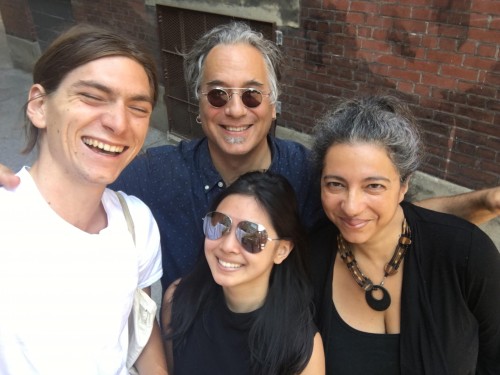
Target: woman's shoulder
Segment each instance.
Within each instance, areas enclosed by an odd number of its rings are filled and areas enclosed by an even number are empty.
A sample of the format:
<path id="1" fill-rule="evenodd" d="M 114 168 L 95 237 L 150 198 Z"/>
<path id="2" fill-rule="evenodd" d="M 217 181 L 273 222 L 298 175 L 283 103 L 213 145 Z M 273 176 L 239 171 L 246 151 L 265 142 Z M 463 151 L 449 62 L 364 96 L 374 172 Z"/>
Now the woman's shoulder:
<path id="1" fill-rule="evenodd" d="M 472 223 L 459 217 L 449 214 L 435 211 L 420 207 L 408 202 L 403 202 L 402 205 L 406 219 L 408 220 L 410 227 L 418 228 L 419 232 L 430 234 L 439 237 L 468 238 L 476 234 L 487 236 L 479 227 Z"/>
<path id="2" fill-rule="evenodd" d="M 476 225 L 456 216 L 434 211 L 413 205 L 406 202 L 402 204 L 406 218 L 417 241 L 425 243 L 427 249 L 437 248 L 441 249 L 439 252 L 449 249 L 452 255 L 460 257 L 466 256 L 470 253 L 471 249 L 488 247 L 495 248 L 491 238 Z"/>

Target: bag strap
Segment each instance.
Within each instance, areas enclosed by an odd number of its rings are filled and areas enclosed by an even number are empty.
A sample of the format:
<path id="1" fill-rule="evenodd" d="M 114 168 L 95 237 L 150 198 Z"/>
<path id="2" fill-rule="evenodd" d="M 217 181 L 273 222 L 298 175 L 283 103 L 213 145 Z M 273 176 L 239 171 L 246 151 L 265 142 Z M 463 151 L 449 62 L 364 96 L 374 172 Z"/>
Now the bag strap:
<path id="1" fill-rule="evenodd" d="M 118 192 L 114 192 L 117 196 L 122 207 L 123 212 L 127 223 L 128 229 L 132 236 L 135 245 L 136 242 L 135 239 L 135 229 L 133 220 L 129 210 L 128 205 L 123 195 Z"/>
<path id="2" fill-rule="evenodd" d="M 126 365 L 130 375 L 138 375 L 139 373 L 134 365 L 149 340 L 156 317 L 156 313 L 157 307 L 155 301 L 141 289 L 137 286 L 134 296 L 133 304 L 128 323 L 129 329 L 129 342 Z M 119 192 L 115 192 L 121 205 L 127 223 L 128 229 L 132 236 L 135 245 L 135 229 L 133 220 L 125 198 Z"/>

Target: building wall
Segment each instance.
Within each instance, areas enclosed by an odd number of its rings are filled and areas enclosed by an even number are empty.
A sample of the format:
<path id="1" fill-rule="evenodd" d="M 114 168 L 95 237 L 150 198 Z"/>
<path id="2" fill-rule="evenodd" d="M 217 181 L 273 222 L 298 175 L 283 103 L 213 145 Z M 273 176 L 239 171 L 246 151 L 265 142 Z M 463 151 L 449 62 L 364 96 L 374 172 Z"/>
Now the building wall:
<path id="1" fill-rule="evenodd" d="M 499 54 L 500 32 L 500 8 L 497 1 L 479 0 L 444 1 L 440 0 L 409 0 L 394 2 L 363 0 L 301 0 L 300 28 L 282 28 L 287 62 L 284 74 L 283 113 L 280 122 L 283 126 L 309 132 L 316 119 L 324 113 L 335 99 L 378 92 L 386 92 L 401 96 L 411 104 L 423 127 L 429 157 L 422 170 L 439 178 L 475 189 L 500 184 L 500 71 Z"/>
<path id="2" fill-rule="evenodd" d="M 333 101 L 339 98 L 381 92 L 395 94 L 408 101 L 419 118 L 425 132 L 428 160 L 421 170 L 438 178 L 472 189 L 500 185 L 500 37 L 500 9 L 494 0 L 409 0 L 394 2 L 363 0 L 304 0 L 291 2 L 276 0 L 266 2 L 277 25 L 284 37 L 283 46 L 286 58 L 283 74 L 282 112 L 278 125 L 304 133 L 310 133 L 315 120 L 327 111 Z M 178 1 L 174 0 L 38 0 L 38 4 L 70 1 L 74 20 L 112 26 L 143 41 L 158 56 L 158 36 L 155 4 L 175 4 L 214 10 L 219 2 L 211 0 Z M 28 0 L 0 0 L 0 7 L 7 34 L 32 41 L 37 38 Z M 256 7 L 249 7 L 256 1 L 223 0 L 226 14 L 255 19 L 260 17 Z"/>

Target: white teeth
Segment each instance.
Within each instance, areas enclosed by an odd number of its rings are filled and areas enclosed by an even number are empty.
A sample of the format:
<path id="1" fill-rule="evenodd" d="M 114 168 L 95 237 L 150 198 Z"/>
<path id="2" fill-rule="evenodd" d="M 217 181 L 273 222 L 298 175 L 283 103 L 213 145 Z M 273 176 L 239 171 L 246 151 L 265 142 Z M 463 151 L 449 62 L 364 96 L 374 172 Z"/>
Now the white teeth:
<path id="1" fill-rule="evenodd" d="M 235 127 L 225 126 L 226 130 L 233 132 L 241 132 L 246 130 L 251 126 L 241 127 Z"/>
<path id="2" fill-rule="evenodd" d="M 242 267 L 242 265 L 240 264 L 236 264 L 222 261 L 221 259 L 218 259 L 219 264 L 226 268 L 234 268 L 234 269 Z"/>
<path id="3" fill-rule="evenodd" d="M 87 138 L 83 138 L 83 142 L 88 145 L 101 149 L 105 151 L 115 153 L 119 153 L 123 152 L 124 148 L 124 146 L 116 146 L 108 144 L 98 141 L 94 139 Z"/>

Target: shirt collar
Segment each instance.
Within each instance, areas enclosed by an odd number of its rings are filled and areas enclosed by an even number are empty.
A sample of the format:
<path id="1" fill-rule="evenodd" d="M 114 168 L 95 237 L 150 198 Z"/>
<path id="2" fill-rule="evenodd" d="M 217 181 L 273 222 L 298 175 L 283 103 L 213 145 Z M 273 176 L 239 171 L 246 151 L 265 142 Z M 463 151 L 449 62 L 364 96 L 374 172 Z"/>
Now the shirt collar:
<path id="1" fill-rule="evenodd" d="M 208 139 L 205 137 L 199 141 L 197 148 L 198 148 L 196 160 L 199 168 L 198 169 L 201 173 L 202 180 L 204 185 L 204 190 L 207 192 L 211 190 L 215 187 L 222 188 L 226 186 L 220 174 L 216 169 L 212 161 L 209 150 L 208 143 Z M 275 140 L 272 136 L 268 135 L 267 137 L 268 143 L 271 148 L 271 162 L 269 170 L 273 170 L 276 166 L 275 156 L 277 152 L 277 148 Z"/>

